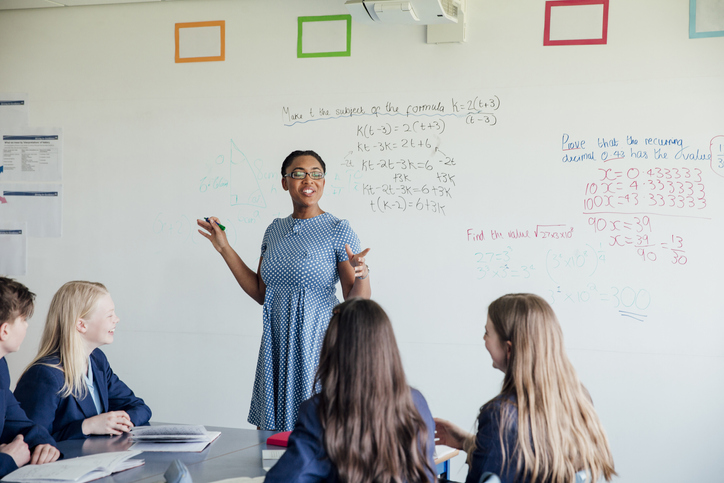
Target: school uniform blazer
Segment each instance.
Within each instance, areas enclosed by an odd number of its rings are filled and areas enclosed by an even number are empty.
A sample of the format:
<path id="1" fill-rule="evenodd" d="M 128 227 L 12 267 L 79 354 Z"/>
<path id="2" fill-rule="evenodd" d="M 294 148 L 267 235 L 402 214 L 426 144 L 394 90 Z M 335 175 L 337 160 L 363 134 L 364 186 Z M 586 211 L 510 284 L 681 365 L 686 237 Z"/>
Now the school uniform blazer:
<path id="1" fill-rule="evenodd" d="M 290 436 L 287 449 L 280 460 L 269 471 L 265 479 L 265 483 L 302 483 L 323 482 L 338 483 L 337 470 L 327 456 L 323 441 L 323 429 L 317 414 L 318 396 L 314 396 L 301 404 L 299 408 L 298 419 L 294 429 Z M 412 389 L 412 397 L 418 411 L 426 423 L 428 431 L 427 444 L 427 459 L 431 467 L 435 469 L 434 458 L 434 436 L 435 424 L 425 399 L 419 391 Z"/>
<path id="2" fill-rule="evenodd" d="M 49 444 L 56 446 L 55 442 L 48 432 L 28 418 L 10 390 L 10 377 L 7 363 L 4 357 L 0 359 L 0 412 L 3 416 L 0 420 L 0 444 L 10 443 L 18 434 L 22 434 L 25 441 L 31 449 L 40 444 Z M 0 478 L 17 469 L 17 465 L 11 456 L 0 452 Z"/>
<path id="3" fill-rule="evenodd" d="M 478 419 L 478 431 L 476 437 L 476 447 L 473 452 L 472 459 L 465 483 L 478 483 L 482 474 L 488 471 L 499 476 L 502 483 L 521 483 L 529 481 L 524 479 L 516 479 L 517 459 L 514 454 L 514 450 L 517 440 L 518 429 L 517 422 L 517 398 L 500 396 L 487 403 L 483 408 Z M 499 432 L 500 424 L 500 416 L 504 405 L 509 405 L 512 410 L 510 414 L 512 424 L 510 430 L 504 436 L 503 442 L 507 457 L 503 466 L 502 448 Z"/>
<path id="4" fill-rule="evenodd" d="M 64 373 L 59 369 L 45 364 L 57 365 L 60 359 L 56 354 L 36 363 L 25 372 L 18 382 L 14 393 L 28 417 L 47 430 L 57 441 L 86 438 L 81 429 L 83 420 L 98 415 L 91 396 L 88 392 L 84 398 L 80 400 L 73 396 L 63 397 L 59 394 L 64 384 Z M 141 398 L 136 397 L 130 388 L 119 379 L 112 370 L 105 355 L 99 348 L 91 353 L 94 383 L 99 396 L 102 413 L 120 410 L 126 411 L 135 426 L 147 424 L 151 417 L 151 411 Z"/>

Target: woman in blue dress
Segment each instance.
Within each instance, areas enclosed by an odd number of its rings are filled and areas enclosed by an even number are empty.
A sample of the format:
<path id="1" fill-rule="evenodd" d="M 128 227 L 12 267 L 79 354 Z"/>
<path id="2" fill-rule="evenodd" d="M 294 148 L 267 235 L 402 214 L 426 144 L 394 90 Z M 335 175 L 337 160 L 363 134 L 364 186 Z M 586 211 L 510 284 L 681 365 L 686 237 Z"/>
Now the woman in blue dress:
<path id="1" fill-rule="evenodd" d="M 359 240 L 347 221 L 339 219 L 321 209 L 319 202 L 324 190 L 326 165 L 315 151 L 294 151 L 284 161 L 281 169 L 283 189 L 290 193 L 294 211 L 288 217 L 275 219 L 264 234 L 258 270 L 254 272 L 230 246 L 217 218 L 211 217 L 207 221 L 197 220 L 202 235 L 208 239 L 222 256 L 242 289 L 253 299 L 263 306 L 263 332 L 248 421 L 262 430 L 292 431 L 297 418 L 299 404 L 311 396 L 322 342 L 334 307 L 338 304 L 335 286 L 340 281 L 345 300 L 352 297 L 370 298 L 369 270 L 364 260 L 369 248 L 361 252 Z"/>

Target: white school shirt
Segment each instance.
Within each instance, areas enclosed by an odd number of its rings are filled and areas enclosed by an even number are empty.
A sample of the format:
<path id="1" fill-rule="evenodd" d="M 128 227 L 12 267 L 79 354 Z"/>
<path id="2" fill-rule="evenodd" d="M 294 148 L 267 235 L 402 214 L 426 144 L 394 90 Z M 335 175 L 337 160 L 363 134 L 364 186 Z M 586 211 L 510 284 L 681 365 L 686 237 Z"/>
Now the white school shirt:
<path id="1" fill-rule="evenodd" d="M 99 396 L 94 386 L 94 382 L 92 366 L 91 359 L 89 355 L 88 362 L 88 369 L 87 374 L 84 374 L 84 379 L 89 392 L 92 398 L 97 414 L 101 415 L 101 408 L 100 403 Z"/>

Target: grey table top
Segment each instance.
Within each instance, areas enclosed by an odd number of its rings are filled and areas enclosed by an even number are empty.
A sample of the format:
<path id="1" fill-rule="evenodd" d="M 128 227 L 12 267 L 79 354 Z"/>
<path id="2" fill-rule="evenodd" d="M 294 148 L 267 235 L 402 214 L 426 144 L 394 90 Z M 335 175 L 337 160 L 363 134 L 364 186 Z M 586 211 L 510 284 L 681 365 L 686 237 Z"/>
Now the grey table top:
<path id="1" fill-rule="evenodd" d="M 206 427 L 210 431 L 220 431 L 221 435 L 200 453 L 175 453 L 145 452 L 135 457 L 145 460 L 145 465 L 124 471 L 96 481 L 100 483 L 128 483 L 142 481 L 152 483 L 165 481 L 163 475 L 173 460 L 179 459 L 187 466 L 194 483 L 208 483 L 224 479 L 245 476 L 251 477 L 265 475 L 262 465 L 262 450 L 266 448 L 266 439 L 276 432 L 218 427 Z M 58 443 L 58 447 L 67 458 L 113 451 L 122 451 L 128 449 L 131 444 L 130 435 L 114 436 L 98 436 L 90 437 L 84 440 L 71 440 Z"/>

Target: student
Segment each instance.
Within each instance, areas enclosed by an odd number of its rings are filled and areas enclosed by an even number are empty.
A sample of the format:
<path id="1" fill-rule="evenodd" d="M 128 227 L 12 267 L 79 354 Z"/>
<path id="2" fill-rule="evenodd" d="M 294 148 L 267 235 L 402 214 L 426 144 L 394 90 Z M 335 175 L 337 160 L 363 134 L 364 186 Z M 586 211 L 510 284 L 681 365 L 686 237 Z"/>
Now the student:
<path id="1" fill-rule="evenodd" d="M 595 483 L 602 476 L 609 481 L 616 474 L 606 435 L 588 393 L 581 383 L 565 352 L 561 328 L 553 311 L 546 301 L 536 295 L 526 294 L 509 294 L 498 299 L 489 305 L 485 334 L 485 345 L 493 360 L 493 367 L 505 373 L 501 393 L 481 407 L 478 419 L 477 437 L 444 420 L 435 418 L 438 443 L 467 451 L 470 467 L 466 483 L 477 483 L 484 472 L 496 473 L 503 482 L 574 482 L 576 471 L 589 471 Z"/>
<path id="2" fill-rule="evenodd" d="M 266 476 L 265 483 L 327 482 L 366 483 L 379 482 L 422 483 L 433 482 L 434 423 L 426 402 L 421 394 L 407 385 L 392 327 L 387 316 L 380 306 L 371 300 L 353 298 L 335 307 L 323 342 L 315 384 L 320 392 L 300 405 L 298 421 L 289 439 L 288 449 Z"/>
<path id="3" fill-rule="evenodd" d="M 5 355 L 18 350 L 25 337 L 27 328 L 27 319 L 31 317 L 34 309 L 34 294 L 20 283 L 5 277 L 0 277 L 0 416 L 0 478 L 26 464 L 42 464 L 56 461 L 60 455 L 51 436 L 43 429 L 28 418 L 9 389 L 10 378 Z"/>
<path id="4" fill-rule="evenodd" d="M 146 424 L 151 416 L 151 409 L 127 387 L 114 373 L 100 347 L 113 342 L 115 329 L 119 321 L 110 294 L 101 283 L 75 281 L 64 284 L 53 297 L 41 341 L 39 353 L 21 377 L 15 390 L 15 395 L 30 418 L 50 432 L 56 440 L 78 439 L 91 435 L 118 435 L 129 431 L 133 426 Z"/>

